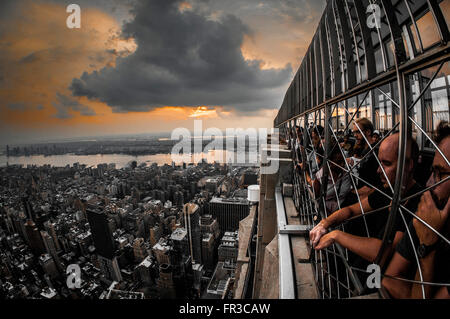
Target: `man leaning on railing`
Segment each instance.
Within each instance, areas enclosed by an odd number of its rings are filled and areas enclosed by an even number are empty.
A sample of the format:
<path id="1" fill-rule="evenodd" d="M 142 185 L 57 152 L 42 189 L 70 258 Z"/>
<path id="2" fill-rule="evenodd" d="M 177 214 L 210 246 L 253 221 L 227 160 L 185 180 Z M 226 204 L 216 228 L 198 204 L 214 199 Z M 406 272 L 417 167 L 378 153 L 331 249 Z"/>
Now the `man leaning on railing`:
<path id="1" fill-rule="evenodd" d="M 413 241 L 406 234 L 397 246 L 396 251 L 386 271 L 382 284 L 393 298 L 440 298 L 450 299 L 450 292 L 449 288 L 450 280 L 450 245 L 448 241 L 450 237 L 450 220 L 449 216 L 450 204 L 450 167 L 442 155 L 436 151 L 432 167 L 432 173 L 427 184 L 427 188 L 441 183 L 423 194 L 416 214 L 424 222 L 447 239 L 446 241 L 415 217 L 408 227 Z M 450 159 L 450 128 L 448 123 L 444 122 L 438 126 L 436 142 L 446 159 Z M 422 286 L 420 282 L 430 283 L 447 284 L 447 287 L 427 284 Z M 414 280 L 416 284 L 395 278 L 400 278 Z M 420 267 L 417 267 L 416 254 L 419 261 Z"/>
<path id="2" fill-rule="evenodd" d="M 376 190 L 365 197 L 359 202 L 350 206 L 340 209 L 324 219 L 310 231 L 310 241 L 313 247 L 317 250 L 322 250 L 327 248 L 336 242 L 369 262 L 373 262 L 377 256 L 382 243 L 382 239 L 390 210 L 391 200 L 380 192 Z M 394 185 L 397 169 L 399 138 L 399 134 L 396 133 L 386 138 L 381 144 L 379 152 L 379 160 L 386 174 L 386 178 L 380 166 L 377 171 L 383 185 L 382 192 L 392 197 L 393 196 L 390 185 Z M 414 169 L 416 165 L 418 156 L 418 146 L 414 139 L 408 139 L 407 145 L 403 186 L 404 198 L 420 192 L 422 188 L 417 184 L 413 178 Z M 356 236 L 349 233 L 338 230 L 328 232 L 329 228 L 338 226 L 345 221 L 356 216 L 366 219 L 364 225 L 367 236 Z M 397 214 L 391 240 L 391 248 L 396 246 L 404 234 L 406 227 L 400 215 L 401 214 Z M 416 197 L 409 200 L 403 205 L 412 211 L 415 211 L 420 200 Z M 361 215 L 375 210 L 379 210 L 367 216 L 360 216 Z M 411 219 L 408 214 L 404 215 L 408 223 Z M 387 253 L 384 258 L 388 257 L 391 251 L 387 249 Z"/>

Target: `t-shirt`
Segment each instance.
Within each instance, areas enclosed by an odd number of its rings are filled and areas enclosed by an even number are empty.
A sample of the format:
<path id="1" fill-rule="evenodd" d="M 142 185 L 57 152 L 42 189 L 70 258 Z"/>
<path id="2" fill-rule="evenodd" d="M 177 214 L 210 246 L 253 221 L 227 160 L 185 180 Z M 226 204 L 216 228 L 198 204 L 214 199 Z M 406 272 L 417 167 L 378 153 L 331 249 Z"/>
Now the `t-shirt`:
<path id="1" fill-rule="evenodd" d="M 406 276 L 410 277 L 406 279 L 414 279 L 417 269 L 417 263 L 416 258 L 414 252 L 414 247 L 416 251 L 420 244 L 419 240 L 412 221 L 407 225 L 410 231 L 413 244 L 411 244 L 411 240 L 406 231 L 402 239 L 396 247 L 396 251 L 403 257 L 412 263 L 413 267 L 411 267 L 409 272 Z M 450 283 L 450 245 L 442 241 L 439 245 L 436 252 L 435 258 L 435 262 L 434 277 L 433 282 L 438 283 Z"/>
<path id="2" fill-rule="evenodd" d="M 369 215 L 365 217 L 368 225 L 370 236 L 382 239 L 388 219 L 390 211 L 390 207 L 381 211 Z M 374 190 L 368 197 L 368 202 L 372 209 L 379 209 L 391 204 L 391 200 L 379 192 Z M 390 238 L 392 241 L 397 231 L 403 232 L 406 230 L 406 226 L 401 216 L 400 211 L 396 215 L 396 219 L 394 223 L 393 231 Z M 420 196 L 415 197 L 410 199 L 403 205 L 410 211 L 415 212 L 420 201 Z M 421 191 L 422 187 L 415 183 L 403 197 L 408 197 Z M 406 223 L 409 223 L 412 215 L 402 210 Z M 383 188 L 382 191 L 386 194 L 392 196 L 392 193 L 389 188 Z"/>
<path id="3" fill-rule="evenodd" d="M 385 231 L 390 211 L 390 207 L 366 216 L 365 217 L 370 236 L 374 238 L 382 239 Z M 378 191 L 375 191 L 368 196 L 369 204 L 373 210 L 390 205 L 392 201 Z M 366 237 L 367 234 L 363 218 L 361 217 L 350 222 L 346 227 L 346 232 L 353 234 L 353 235 Z M 356 254 L 349 252 L 349 264 L 356 267 L 356 268 L 365 269 L 370 263 Z M 397 212 L 392 233 L 390 235 L 389 240 L 392 242 L 397 231 L 404 232 L 406 231 L 406 226 L 399 212 Z M 416 196 L 403 204 L 407 209 L 414 213 L 417 209 L 420 200 L 420 196 Z M 403 197 L 407 197 L 415 194 L 421 191 L 424 188 L 416 183 Z M 405 219 L 407 224 L 412 220 L 411 214 L 407 213 L 406 211 L 402 210 Z M 364 273 L 357 273 L 362 283 L 366 281 L 368 275 Z M 386 194 L 392 197 L 392 193 L 389 189 L 383 188 L 382 191 Z"/>
<path id="4" fill-rule="evenodd" d="M 341 209 L 343 206 L 342 205 L 349 192 L 351 191 L 352 187 L 351 181 L 350 177 L 348 173 L 343 173 L 334 181 L 335 183 L 334 185 L 330 173 L 328 176 L 328 180 L 327 191 L 326 195 L 325 200 L 327 211 L 330 214 L 334 212 L 339 209 L 339 204 Z M 322 183 L 323 171 L 323 167 L 316 173 L 316 178 Z M 335 197 L 337 193 L 337 198 Z M 339 199 L 339 203 L 338 205 L 338 201 Z"/>
<path id="5" fill-rule="evenodd" d="M 379 165 L 377 161 L 375 156 L 378 156 L 378 148 L 367 157 L 360 163 L 358 172 L 359 176 L 362 180 L 358 179 L 358 188 L 365 186 L 369 186 L 366 182 L 370 183 L 373 186 L 379 188 L 382 184 L 379 176 L 377 172 Z M 363 158 L 370 150 L 370 147 L 362 154 Z M 375 145 L 374 143 L 372 149 Z"/>
<path id="6" fill-rule="evenodd" d="M 309 163 L 310 173 L 311 179 L 315 180 L 315 176 L 321 167 L 322 158 L 318 154 L 323 156 L 324 152 L 322 147 L 320 147 L 316 150 L 314 150 L 308 151 L 307 158 L 307 162 Z"/>

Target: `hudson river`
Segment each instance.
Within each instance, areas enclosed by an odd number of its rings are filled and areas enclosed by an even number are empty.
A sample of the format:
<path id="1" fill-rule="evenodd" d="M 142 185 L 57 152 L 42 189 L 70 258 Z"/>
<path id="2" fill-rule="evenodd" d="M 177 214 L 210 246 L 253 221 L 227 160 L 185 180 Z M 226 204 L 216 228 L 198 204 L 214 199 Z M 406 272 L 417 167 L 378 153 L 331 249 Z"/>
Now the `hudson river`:
<path id="1" fill-rule="evenodd" d="M 32 156 L 6 157 L 4 154 L 0 155 L 0 167 L 5 167 L 7 164 L 12 165 L 21 164 L 25 167 L 28 165 L 33 165 L 42 166 L 48 164 L 55 167 L 64 167 L 69 164 L 71 166 L 75 163 L 83 164 L 95 167 L 99 164 L 106 163 L 115 163 L 117 170 L 127 166 L 131 161 L 136 161 L 138 165 L 145 163 L 148 165 L 155 163 L 161 166 L 165 164 L 171 165 L 173 160 L 178 166 L 184 162 L 191 163 L 195 160 L 199 161 L 202 158 L 206 159 L 208 163 L 212 163 L 216 161 L 220 163 L 225 163 L 230 162 L 225 158 L 225 154 L 229 154 L 234 157 L 234 153 L 228 153 L 225 151 L 215 151 L 211 152 L 184 156 L 175 156 L 172 158 L 171 154 L 163 154 L 136 156 L 119 154 L 95 155 L 76 155 L 72 154 L 48 156 L 38 155 Z"/>

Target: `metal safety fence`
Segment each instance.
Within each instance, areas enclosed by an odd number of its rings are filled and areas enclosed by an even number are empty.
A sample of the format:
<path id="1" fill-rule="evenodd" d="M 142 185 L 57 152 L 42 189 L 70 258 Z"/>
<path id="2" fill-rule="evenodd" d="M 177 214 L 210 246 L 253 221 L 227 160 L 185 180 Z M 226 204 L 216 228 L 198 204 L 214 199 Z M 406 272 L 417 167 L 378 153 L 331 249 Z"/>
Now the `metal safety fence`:
<path id="1" fill-rule="evenodd" d="M 400 0 L 364 1 L 335 0 L 329 1 L 309 49 L 288 91 L 274 123 L 280 130 L 292 152 L 295 173 L 293 177 L 294 192 L 293 199 L 302 224 L 313 227 L 310 261 L 313 265 L 318 292 L 321 298 L 349 298 L 376 292 L 383 297 L 408 298 L 430 298 L 447 295 L 450 284 L 450 222 L 448 216 L 448 199 L 450 191 L 450 138 L 448 134 L 450 87 L 450 54 L 448 29 L 450 1 L 422 1 Z M 379 24 L 374 28 L 367 27 L 365 9 L 379 7 Z M 368 271 L 372 265 L 380 268 L 379 281 Z"/>

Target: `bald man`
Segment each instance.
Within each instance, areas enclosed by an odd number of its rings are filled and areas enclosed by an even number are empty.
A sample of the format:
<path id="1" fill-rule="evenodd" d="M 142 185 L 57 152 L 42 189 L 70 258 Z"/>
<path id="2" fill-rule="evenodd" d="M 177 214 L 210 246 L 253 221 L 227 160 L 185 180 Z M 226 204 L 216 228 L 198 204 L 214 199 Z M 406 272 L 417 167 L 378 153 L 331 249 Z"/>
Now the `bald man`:
<path id="1" fill-rule="evenodd" d="M 373 262 L 377 256 L 382 243 L 382 239 L 387 221 L 390 212 L 390 208 L 381 209 L 391 205 L 391 201 L 385 196 L 377 191 L 373 191 L 369 196 L 362 199 L 361 204 L 357 203 L 353 205 L 340 209 L 321 221 L 310 233 L 310 240 L 313 247 L 317 250 L 325 249 L 334 243 L 338 243 L 352 252 L 369 262 Z M 377 172 L 381 180 L 383 187 L 382 192 L 392 197 L 393 195 L 389 187 L 388 180 L 392 186 L 394 186 L 397 169 L 399 136 L 398 132 L 386 138 L 380 146 L 378 157 L 387 177 L 385 177 L 380 167 Z M 403 197 L 408 196 L 418 193 L 422 188 L 417 184 L 413 178 L 414 168 L 417 162 L 418 152 L 418 145 L 413 139 L 409 139 L 407 145 L 406 158 L 404 170 L 404 182 Z M 361 205 L 365 213 L 378 209 L 375 213 L 365 216 L 370 237 L 367 236 L 367 232 L 364 225 L 364 237 L 357 236 L 337 230 L 327 233 L 329 228 L 336 227 L 350 218 L 362 214 Z M 394 226 L 393 236 L 389 239 L 394 247 L 402 237 L 406 229 L 406 225 L 398 213 Z M 416 197 L 403 204 L 410 210 L 414 212 L 417 208 L 420 199 Z M 410 214 L 404 213 L 407 224 L 411 219 Z M 385 257 L 389 255 L 389 250 Z"/>
<path id="2" fill-rule="evenodd" d="M 383 279 L 382 284 L 392 298 L 410 298 L 417 299 L 422 298 L 424 293 L 426 298 L 450 299 L 450 286 L 444 287 L 429 285 L 424 285 L 422 291 L 422 285 L 395 279 L 400 278 L 418 281 L 450 284 L 450 245 L 444 241 L 426 225 L 415 218 L 409 225 L 411 237 L 405 235 L 396 247 L 396 251 L 386 271 L 387 276 Z M 422 195 L 416 214 L 421 219 L 446 238 L 450 238 L 450 179 L 450 167 L 447 162 L 450 157 L 450 127 L 448 123 L 442 121 L 437 128 L 436 142 L 443 154 L 436 152 L 432 166 L 432 173 L 426 185 L 433 188 Z M 420 272 L 417 266 L 416 257 L 420 264 Z"/>

